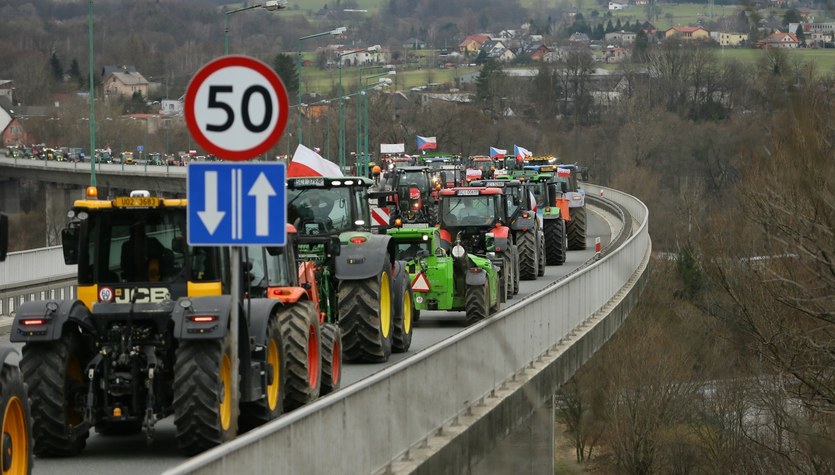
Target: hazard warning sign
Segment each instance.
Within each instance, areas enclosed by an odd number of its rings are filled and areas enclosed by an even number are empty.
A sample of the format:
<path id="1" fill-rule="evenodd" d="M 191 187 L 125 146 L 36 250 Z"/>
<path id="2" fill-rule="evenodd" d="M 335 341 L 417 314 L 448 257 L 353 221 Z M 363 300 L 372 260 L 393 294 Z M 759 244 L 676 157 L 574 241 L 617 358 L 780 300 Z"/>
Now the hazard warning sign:
<path id="1" fill-rule="evenodd" d="M 430 286 L 425 274 L 423 273 L 418 273 L 412 283 L 412 290 L 415 292 L 430 292 Z"/>

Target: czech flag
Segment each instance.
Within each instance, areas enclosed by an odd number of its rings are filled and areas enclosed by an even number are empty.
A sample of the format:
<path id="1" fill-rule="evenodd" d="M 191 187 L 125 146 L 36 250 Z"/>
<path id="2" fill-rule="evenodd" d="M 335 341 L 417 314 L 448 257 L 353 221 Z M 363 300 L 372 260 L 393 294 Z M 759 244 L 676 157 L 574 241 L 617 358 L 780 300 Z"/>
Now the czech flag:
<path id="1" fill-rule="evenodd" d="M 500 159 L 504 158 L 507 153 L 507 149 L 500 149 L 492 147 L 490 147 L 490 157 L 493 158 Z"/>
<path id="2" fill-rule="evenodd" d="M 522 147 L 520 147 L 516 145 L 514 145 L 514 154 L 518 162 L 519 161 L 520 162 L 524 160 L 524 158 L 532 156 L 532 152 Z"/>
<path id="3" fill-rule="evenodd" d="M 343 175 L 338 165 L 326 159 L 318 154 L 313 150 L 299 144 L 295 152 L 287 170 L 287 178 L 298 177 L 323 176 L 343 176 Z"/>
<path id="4" fill-rule="evenodd" d="M 429 137 L 417 136 L 417 150 L 433 150 L 437 148 L 436 137 Z"/>

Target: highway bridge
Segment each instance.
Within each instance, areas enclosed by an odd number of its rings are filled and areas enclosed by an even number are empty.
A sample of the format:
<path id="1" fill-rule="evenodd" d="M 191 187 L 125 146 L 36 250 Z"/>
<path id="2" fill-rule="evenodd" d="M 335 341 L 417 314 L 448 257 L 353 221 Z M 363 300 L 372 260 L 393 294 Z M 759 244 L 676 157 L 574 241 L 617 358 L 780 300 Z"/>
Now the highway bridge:
<path id="1" fill-rule="evenodd" d="M 166 419 L 159 424 L 155 443 L 147 448 L 141 436 L 120 438 L 92 435 L 84 452 L 73 459 L 36 459 L 34 473 L 184 473 L 255 473 L 278 470 L 283 473 L 521 473 L 518 463 L 527 463 L 525 473 L 553 473 L 553 409 L 548 405 L 555 391 L 615 333 L 639 298 L 651 252 L 647 208 L 636 198 L 612 189 L 585 184 L 590 208 L 589 251 L 570 251 L 565 266 L 547 268 L 546 277 L 522 284 L 522 291 L 502 311 L 484 322 L 466 328 L 456 315 L 429 311 L 417 325 L 412 349 L 383 365 L 347 365 L 342 389 L 217 448 L 187 460 L 176 452 L 173 423 Z M 60 261 L 60 249 L 39 250 L 41 257 L 14 253 L 0 267 L 0 314 L 9 313 L 22 300 L 73 295 L 66 268 L 52 262 L 48 275 L 16 276 L 22 268 L 46 268 L 33 260 Z M 605 247 L 600 255 L 594 253 L 594 239 L 599 236 Z M 505 444 L 509 435 L 522 433 L 522 443 Z M 181 182 L 181 177 L 169 176 L 153 180 Z M 134 179 L 145 171 L 129 170 Z M 65 175 L 86 173 L 67 169 Z"/>

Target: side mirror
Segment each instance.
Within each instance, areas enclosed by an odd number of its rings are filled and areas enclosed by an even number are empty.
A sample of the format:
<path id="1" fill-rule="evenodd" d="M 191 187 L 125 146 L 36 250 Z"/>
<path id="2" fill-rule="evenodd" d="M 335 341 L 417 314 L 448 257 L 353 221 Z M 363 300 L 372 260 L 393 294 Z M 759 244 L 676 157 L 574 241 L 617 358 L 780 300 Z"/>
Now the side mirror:
<path id="1" fill-rule="evenodd" d="M 79 227 L 69 227 L 62 230 L 62 247 L 65 265 L 73 265 L 78 264 L 79 252 Z"/>
<path id="2" fill-rule="evenodd" d="M 9 224 L 7 215 L 0 213 L 0 262 L 4 261 L 6 258 L 8 250 L 8 230 Z"/>
<path id="3" fill-rule="evenodd" d="M 560 188 L 562 193 L 566 193 L 568 190 L 568 188 L 567 183 L 563 182 L 560 182 Z"/>
<path id="4" fill-rule="evenodd" d="M 276 256 L 280 254 L 280 247 L 276 246 L 266 246 L 266 250 L 269 256 Z"/>
<path id="5" fill-rule="evenodd" d="M 442 257 L 446 256 L 446 251 L 441 247 L 439 247 L 435 249 L 435 256 L 438 257 Z"/>

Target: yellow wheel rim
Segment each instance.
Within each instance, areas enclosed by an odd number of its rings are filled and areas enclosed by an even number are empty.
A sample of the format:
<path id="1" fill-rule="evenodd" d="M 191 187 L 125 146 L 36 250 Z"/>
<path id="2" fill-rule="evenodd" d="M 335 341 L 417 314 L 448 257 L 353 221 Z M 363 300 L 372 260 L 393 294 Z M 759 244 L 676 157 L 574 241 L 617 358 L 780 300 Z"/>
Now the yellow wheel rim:
<path id="1" fill-rule="evenodd" d="M 220 410 L 221 426 L 224 431 L 229 429 L 231 423 L 232 411 L 231 376 L 231 362 L 229 356 L 224 353 L 221 361 L 220 374 L 222 386 L 221 390 L 222 392 L 220 406 Z"/>
<path id="2" fill-rule="evenodd" d="M 411 332 L 412 320 L 412 304 L 410 292 L 407 289 L 404 293 L 403 302 L 403 326 L 405 334 L 409 334 Z"/>
<path id="3" fill-rule="evenodd" d="M 28 473 L 29 450 L 28 443 L 27 429 L 25 421 L 25 415 L 22 403 L 17 397 L 12 397 L 7 404 L 4 413 L 2 428 L 2 455 L 1 453 L 3 474 L 18 475 L 23 475 Z"/>
<path id="4" fill-rule="evenodd" d="M 380 321 L 380 327 L 383 338 L 388 338 L 391 330 L 391 310 L 389 277 L 387 271 L 382 273 L 380 287 L 380 307 L 379 311 Z"/>
<path id="5" fill-rule="evenodd" d="M 268 406 L 270 411 L 275 410 L 279 402 L 280 382 L 280 361 L 278 348 L 274 340 L 270 340 L 268 347 L 267 361 L 270 365 L 272 369 L 272 383 L 268 385 L 267 392 L 267 398 Z"/>

